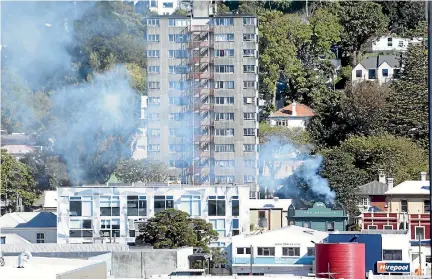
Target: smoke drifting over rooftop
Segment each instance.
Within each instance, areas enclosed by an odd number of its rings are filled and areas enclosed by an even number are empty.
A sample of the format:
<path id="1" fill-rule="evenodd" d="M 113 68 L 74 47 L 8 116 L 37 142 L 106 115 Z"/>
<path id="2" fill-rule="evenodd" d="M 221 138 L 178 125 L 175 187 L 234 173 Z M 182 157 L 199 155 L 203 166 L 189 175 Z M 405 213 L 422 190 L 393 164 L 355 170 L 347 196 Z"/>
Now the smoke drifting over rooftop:
<path id="1" fill-rule="evenodd" d="M 278 197 L 309 200 L 318 200 L 333 204 L 335 199 L 335 194 L 330 188 L 327 180 L 319 175 L 322 159 L 321 155 L 311 155 L 308 146 L 297 146 L 283 139 L 277 137 L 273 137 L 267 142 L 261 146 L 260 159 L 261 165 L 269 168 L 269 175 L 263 176 L 260 180 L 264 182 L 271 190 L 275 191 Z M 292 168 L 288 171 L 284 170 L 287 166 Z"/>
<path id="2" fill-rule="evenodd" d="M 52 139 L 52 151 L 60 155 L 66 163 L 74 183 L 97 182 L 104 183 L 118 159 L 130 157 L 132 140 L 137 130 L 139 114 L 139 94 L 129 86 L 130 75 L 124 66 L 118 65 L 103 73 L 95 73 L 90 82 L 70 82 L 80 80 L 73 56 L 73 51 L 81 52 L 77 47 L 72 21 L 79 19 L 95 3 L 51 2 L 38 2 L 2 2 L 2 75 L 6 72 L 12 72 L 24 79 L 31 90 L 22 98 L 32 98 L 34 92 L 41 90 L 48 96 L 50 105 L 49 118 L 39 136 Z M 35 102 L 21 102 L 19 110 L 12 111 L 14 118 L 27 119 L 24 123 L 23 131 L 28 132 L 35 121 Z M 2 108 L 17 102 L 16 93 L 12 90 L 2 96 Z M 3 84 L 11 81 L 3 79 Z"/>

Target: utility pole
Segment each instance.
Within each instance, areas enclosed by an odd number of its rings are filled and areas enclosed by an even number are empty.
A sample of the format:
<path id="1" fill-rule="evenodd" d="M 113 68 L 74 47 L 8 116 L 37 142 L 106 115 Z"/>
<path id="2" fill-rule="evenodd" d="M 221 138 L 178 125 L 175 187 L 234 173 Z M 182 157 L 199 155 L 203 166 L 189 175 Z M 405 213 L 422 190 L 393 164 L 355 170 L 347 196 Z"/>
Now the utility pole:
<path id="1" fill-rule="evenodd" d="M 252 270 L 253 266 L 253 247 L 254 246 L 250 245 L 250 253 L 251 251 L 250 256 L 250 274 L 252 277 L 253 273 L 253 268 Z"/>
<path id="2" fill-rule="evenodd" d="M 417 233 L 419 245 L 419 270 L 420 274 L 418 275 L 422 275 L 422 263 L 421 248 L 421 236 L 422 235 L 418 234 Z"/>
<path id="3" fill-rule="evenodd" d="M 431 145 L 432 139 L 432 81 L 431 83 L 432 72 L 431 59 L 432 55 L 430 51 L 432 48 L 432 41 L 431 43 L 432 35 L 432 3 L 429 1 L 427 1 L 427 8 L 428 30 L 428 36 L 426 36 L 427 40 L 428 40 L 427 44 L 428 48 L 428 79 L 429 113 L 429 181 L 430 190 L 432 187 L 432 155 L 431 151 L 432 149 Z M 432 200 L 432 192 L 429 190 L 430 199 L 428 200 Z M 430 218 L 430 223 L 432 223 L 432 214 L 429 214 Z M 432 232 L 430 231 L 429 239 L 432 239 Z"/>

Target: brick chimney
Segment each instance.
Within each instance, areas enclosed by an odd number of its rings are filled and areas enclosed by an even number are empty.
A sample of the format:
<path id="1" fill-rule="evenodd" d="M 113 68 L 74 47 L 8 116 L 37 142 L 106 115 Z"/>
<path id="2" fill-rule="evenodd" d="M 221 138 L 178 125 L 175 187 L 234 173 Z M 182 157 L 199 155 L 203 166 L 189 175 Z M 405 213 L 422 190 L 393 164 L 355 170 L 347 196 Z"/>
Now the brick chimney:
<path id="1" fill-rule="evenodd" d="M 384 183 L 385 185 L 386 181 L 386 177 L 385 174 L 384 169 L 378 169 L 378 174 L 379 180 L 377 180 L 381 183 Z"/>
<path id="2" fill-rule="evenodd" d="M 387 178 L 387 180 L 388 190 L 392 189 L 394 186 L 394 178 Z"/>
<path id="3" fill-rule="evenodd" d="M 296 103 L 297 102 L 293 101 L 292 106 L 292 116 L 297 116 L 296 107 Z"/>
<path id="4" fill-rule="evenodd" d="M 420 173 L 421 177 L 421 181 L 426 181 L 427 179 L 427 173 L 426 172 L 422 172 Z"/>

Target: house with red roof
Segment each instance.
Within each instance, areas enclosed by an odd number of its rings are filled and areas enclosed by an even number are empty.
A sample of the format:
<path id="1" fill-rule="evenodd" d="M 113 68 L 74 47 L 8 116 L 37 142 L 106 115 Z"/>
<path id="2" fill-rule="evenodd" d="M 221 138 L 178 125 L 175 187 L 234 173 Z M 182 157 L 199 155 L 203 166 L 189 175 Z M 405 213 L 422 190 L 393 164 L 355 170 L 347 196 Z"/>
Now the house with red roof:
<path id="1" fill-rule="evenodd" d="M 290 128 L 300 128 L 304 129 L 306 127 L 307 123 L 314 114 L 313 110 L 309 107 L 303 104 L 299 104 L 294 101 L 293 103 L 273 113 L 269 117 L 269 122 L 271 126 L 282 126 Z"/>

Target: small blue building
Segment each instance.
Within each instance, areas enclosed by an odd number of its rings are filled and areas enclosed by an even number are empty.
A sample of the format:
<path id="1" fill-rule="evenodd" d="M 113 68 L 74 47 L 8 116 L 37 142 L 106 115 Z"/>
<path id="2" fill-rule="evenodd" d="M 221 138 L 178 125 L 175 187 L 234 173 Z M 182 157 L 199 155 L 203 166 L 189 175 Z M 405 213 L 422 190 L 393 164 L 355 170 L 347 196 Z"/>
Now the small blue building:
<path id="1" fill-rule="evenodd" d="M 294 225 L 321 231 L 337 231 L 335 230 L 344 231 L 347 224 L 347 216 L 345 210 L 341 209 L 335 209 L 327 207 L 324 203 L 320 202 L 316 202 L 312 208 L 304 209 L 296 209 L 292 204 L 288 209 L 288 213 L 287 217 L 289 225 Z"/>

